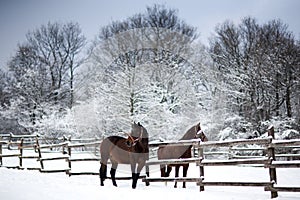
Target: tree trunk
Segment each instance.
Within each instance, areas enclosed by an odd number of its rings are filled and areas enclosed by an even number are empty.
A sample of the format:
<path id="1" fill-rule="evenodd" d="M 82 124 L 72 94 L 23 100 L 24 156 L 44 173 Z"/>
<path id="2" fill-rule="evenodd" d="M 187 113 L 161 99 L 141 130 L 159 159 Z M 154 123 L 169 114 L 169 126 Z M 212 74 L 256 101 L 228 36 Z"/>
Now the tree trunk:
<path id="1" fill-rule="evenodd" d="M 285 98 L 286 105 L 287 117 L 290 117 L 288 118 L 292 117 L 292 111 L 291 98 L 291 94 L 290 87 L 287 87 L 286 90 L 286 100 Z"/>

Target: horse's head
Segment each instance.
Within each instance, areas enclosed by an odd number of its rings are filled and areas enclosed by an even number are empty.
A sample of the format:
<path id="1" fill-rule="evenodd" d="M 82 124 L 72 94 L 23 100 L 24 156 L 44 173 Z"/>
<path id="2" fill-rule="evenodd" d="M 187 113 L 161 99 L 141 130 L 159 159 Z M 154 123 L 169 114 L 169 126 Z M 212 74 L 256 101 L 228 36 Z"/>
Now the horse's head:
<path id="1" fill-rule="evenodd" d="M 132 125 L 131 136 L 136 139 L 137 137 L 140 140 L 144 139 L 148 139 L 148 133 L 147 131 L 139 122 L 137 123 L 134 122 Z"/>
<path id="2" fill-rule="evenodd" d="M 126 144 L 128 147 L 132 147 L 136 145 L 138 142 L 142 141 L 143 138 L 147 138 L 148 140 L 148 135 L 147 130 L 139 123 L 135 123 L 135 121 L 132 125 L 132 128 L 131 133 L 124 133 L 124 134 L 129 137 L 126 140 Z"/>
<path id="3" fill-rule="evenodd" d="M 204 142 L 208 141 L 208 139 L 201 128 L 200 123 L 198 123 L 195 127 L 195 138 L 200 138 L 202 142 Z"/>

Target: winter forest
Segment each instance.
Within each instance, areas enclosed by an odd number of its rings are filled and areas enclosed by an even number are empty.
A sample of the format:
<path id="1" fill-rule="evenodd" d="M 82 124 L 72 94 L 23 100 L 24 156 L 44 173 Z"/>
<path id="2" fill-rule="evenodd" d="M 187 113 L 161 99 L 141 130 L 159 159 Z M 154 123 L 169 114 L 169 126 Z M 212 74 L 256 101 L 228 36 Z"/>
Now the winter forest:
<path id="1" fill-rule="evenodd" d="M 147 6 L 144 12 L 138 13 L 121 21 L 114 21 L 99 29 L 92 41 L 86 39 L 79 24 L 75 22 L 62 23 L 50 22 L 28 32 L 25 40 L 18 45 L 14 54 L 8 63 L 7 70 L 0 70 L 0 133 L 37 134 L 53 137 L 68 135 L 75 137 L 100 137 L 116 134 L 121 131 L 129 131 L 132 121 L 139 121 L 147 128 L 151 140 L 160 139 L 179 139 L 189 127 L 200 121 L 203 128 L 210 140 L 219 140 L 235 138 L 253 138 L 263 136 L 268 126 L 272 123 L 281 139 L 300 138 L 300 42 L 288 28 L 287 24 L 278 19 L 260 23 L 253 17 L 245 17 L 238 23 L 234 23 L 229 19 L 215 26 L 215 31 L 206 45 L 199 42 L 198 37 L 201 32 L 178 17 L 178 11 L 162 5 Z"/>

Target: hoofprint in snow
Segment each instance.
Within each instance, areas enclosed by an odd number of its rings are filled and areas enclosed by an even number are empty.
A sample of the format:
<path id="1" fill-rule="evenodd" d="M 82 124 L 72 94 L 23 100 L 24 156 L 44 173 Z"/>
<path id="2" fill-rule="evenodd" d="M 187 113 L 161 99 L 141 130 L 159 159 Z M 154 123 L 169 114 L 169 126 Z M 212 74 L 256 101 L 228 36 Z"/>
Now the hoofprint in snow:
<path id="1" fill-rule="evenodd" d="M 87 199 L 91 200 L 108 199 L 124 199 L 135 198 L 141 195 L 142 198 L 161 199 L 189 199 L 230 200 L 234 199 L 239 200 L 260 200 L 270 199 L 270 192 L 264 191 L 264 187 L 216 187 L 206 186 L 204 192 L 199 192 L 199 187 L 194 183 L 187 183 L 187 189 L 181 188 L 183 183 L 178 183 L 179 188 L 173 188 L 174 183 L 170 182 L 166 185 L 163 183 L 152 183 L 148 187 L 139 179 L 137 189 L 131 189 L 131 180 L 123 181 L 117 181 L 119 187 L 114 187 L 109 179 L 105 181 L 105 187 L 100 187 L 99 177 L 90 175 L 73 176 L 69 177 L 64 173 L 60 173 L 46 174 L 36 171 L 9 169 L 2 167 L 0 169 L 0 199 L 17 200 L 38 200 L 43 199 L 60 200 L 64 200 L 68 199 L 77 200 Z M 225 166 L 227 167 L 205 167 L 205 181 L 269 181 L 268 169 L 261 167 Z M 300 186 L 300 176 L 299 169 L 277 169 L 277 178 L 281 186 Z M 300 199 L 300 193 L 295 193 L 279 192 L 278 200 L 293 200 Z M 130 172 L 129 165 L 119 166 L 117 176 L 128 176 Z M 199 174 L 199 168 L 190 163 L 190 168 L 188 172 L 188 177 L 197 177 Z M 159 177 L 160 171 L 156 168 L 150 168 L 150 177 Z M 174 176 L 174 169 L 170 175 Z"/>

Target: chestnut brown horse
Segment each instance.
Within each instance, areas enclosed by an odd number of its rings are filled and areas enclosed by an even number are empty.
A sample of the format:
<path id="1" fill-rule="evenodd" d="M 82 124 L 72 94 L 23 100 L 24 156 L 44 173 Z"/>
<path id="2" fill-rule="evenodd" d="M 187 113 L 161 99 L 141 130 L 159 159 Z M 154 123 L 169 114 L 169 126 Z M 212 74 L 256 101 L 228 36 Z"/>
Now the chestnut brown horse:
<path id="1" fill-rule="evenodd" d="M 187 158 L 191 158 L 191 150 L 192 146 L 165 146 L 163 147 L 159 147 L 158 152 L 158 158 L 159 160 L 164 159 L 172 159 Z M 200 124 L 199 122 L 198 124 L 190 128 L 180 140 L 186 140 L 200 138 L 202 142 L 203 141 L 208 141 L 207 137 L 205 135 L 201 129 Z M 181 165 L 183 168 L 183 177 L 186 177 L 189 166 L 189 164 L 170 164 L 168 165 L 167 166 L 167 171 L 165 165 L 161 165 L 160 167 L 161 173 L 161 177 L 169 177 L 171 171 L 173 166 L 175 167 L 175 177 L 178 177 L 179 173 L 179 169 Z M 183 182 L 183 188 L 187 187 L 186 186 L 185 182 Z M 174 186 L 175 188 L 177 187 L 177 183 L 176 181 Z"/>
<path id="2" fill-rule="evenodd" d="M 118 136 L 112 136 L 105 138 L 101 144 L 100 149 L 101 159 L 100 176 L 101 186 L 104 186 L 104 181 L 107 177 L 107 162 L 109 158 L 112 164 L 111 168 L 110 173 L 113 185 L 117 186 L 115 178 L 116 170 L 119 164 L 131 164 L 132 180 L 132 189 L 136 188 L 137 182 L 140 172 L 145 165 L 145 163 L 149 158 L 148 135 L 147 130 L 139 123 L 134 122 L 132 126 L 131 134 L 127 134 L 128 136 L 127 138 Z M 149 173 L 146 174 L 149 176 Z"/>

